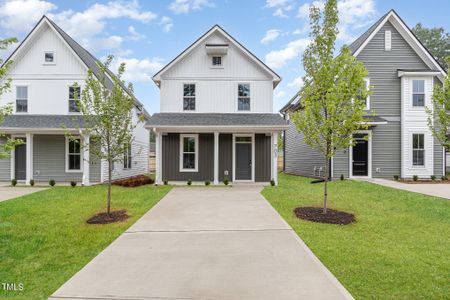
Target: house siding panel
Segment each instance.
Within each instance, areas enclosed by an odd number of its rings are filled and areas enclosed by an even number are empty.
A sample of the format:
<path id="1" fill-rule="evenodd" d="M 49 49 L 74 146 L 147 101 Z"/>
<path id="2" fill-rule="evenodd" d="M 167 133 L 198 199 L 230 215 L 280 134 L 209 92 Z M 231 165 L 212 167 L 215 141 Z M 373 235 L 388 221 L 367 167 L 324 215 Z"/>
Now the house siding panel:
<path id="1" fill-rule="evenodd" d="M 372 177 L 379 178 L 393 178 L 394 175 L 401 175 L 401 152 L 400 154 L 401 145 L 400 122 L 390 122 L 385 125 L 378 125 L 372 128 Z"/>
<path id="2" fill-rule="evenodd" d="M 264 134 L 255 134 L 255 182 L 269 182 L 271 179 L 271 137 Z"/>
<path id="3" fill-rule="evenodd" d="M 230 181 L 232 180 L 232 174 L 233 170 L 232 161 L 232 149 L 233 145 L 232 140 L 232 134 L 220 134 L 219 137 L 219 180 L 222 181 L 226 178 Z M 228 175 L 225 175 L 225 171 L 228 171 Z"/>
<path id="4" fill-rule="evenodd" d="M 0 181 L 10 181 L 11 177 L 11 160 L 8 156 L 8 158 L 0 159 Z M 0 137 L 0 144 L 4 143 L 7 140 L 3 137 Z"/>
<path id="5" fill-rule="evenodd" d="M 333 179 L 338 179 L 342 175 L 344 175 L 344 179 L 349 177 L 349 152 L 350 151 L 347 150 L 343 151 L 339 151 L 335 156 L 333 159 Z"/>

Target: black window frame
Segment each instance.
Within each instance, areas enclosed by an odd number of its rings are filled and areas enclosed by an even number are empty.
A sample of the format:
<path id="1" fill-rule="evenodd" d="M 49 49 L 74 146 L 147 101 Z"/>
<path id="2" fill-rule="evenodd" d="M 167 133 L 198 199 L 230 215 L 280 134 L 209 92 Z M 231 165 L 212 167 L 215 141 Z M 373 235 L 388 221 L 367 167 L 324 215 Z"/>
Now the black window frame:
<path id="1" fill-rule="evenodd" d="M 74 139 L 70 139 L 69 138 L 67 148 L 68 146 L 67 155 L 67 164 L 68 162 L 67 169 L 70 171 L 81 171 L 82 169 L 82 155 L 81 144 L 81 140 L 80 138 L 76 138 Z"/>
<path id="2" fill-rule="evenodd" d="M 425 134 L 421 133 L 413 133 L 412 136 L 412 165 L 414 166 L 421 167 L 425 166 Z"/>
<path id="3" fill-rule="evenodd" d="M 184 83 L 183 86 L 183 111 L 195 111 L 196 107 L 196 84 L 194 83 Z"/>
<path id="4" fill-rule="evenodd" d="M 75 88 L 78 89 L 78 99 L 80 99 L 81 95 L 81 87 L 79 86 L 69 86 L 69 95 L 68 97 L 69 113 L 79 113 L 80 111 L 77 105 L 76 101 L 74 97 L 75 93 Z M 73 88 L 73 92 L 72 90 Z"/>
<path id="5" fill-rule="evenodd" d="M 16 86 L 16 113 L 27 113 L 28 111 L 28 103 L 29 93 L 28 86 L 24 85 L 19 85 L 21 86 Z M 19 99 L 19 94 L 18 92 L 19 88 L 25 88 L 26 90 L 26 97 L 20 97 Z"/>
<path id="6" fill-rule="evenodd" d="M 425 80 L 423 79 L 413 79 L 412 82 L 412 106 L 420 108 L 421 107 L 425 107 Z M 413 85 L 417 82 L 421 82 L 424 84 L 422 85 L 423 91 L 415 91 L 415 86 Z M 420 85 L 418 85 L 418 90 L 420 90 Z M 421 101 L 421 105 L 419 105 L 420 102 L 418 101 Z"/>
<path id="7" fill-rule="evenodd" d="M 211 61 L 213 67 L 221 67 L 222 65 L 223 60 L 222 56 L 220 56 L 214 55 L 216 56 L 212 56 Z"/>
<path id="8" fill-rule="evenodd" d="M 238 86 L 238 111 L 250 111 L 251 109 L 251 87 L 249 83 L 239 83 Z M 240 87 L 246 87 L 244 86 L 248 86 L 248 95 L 247 92 L 246 90 Z"/>

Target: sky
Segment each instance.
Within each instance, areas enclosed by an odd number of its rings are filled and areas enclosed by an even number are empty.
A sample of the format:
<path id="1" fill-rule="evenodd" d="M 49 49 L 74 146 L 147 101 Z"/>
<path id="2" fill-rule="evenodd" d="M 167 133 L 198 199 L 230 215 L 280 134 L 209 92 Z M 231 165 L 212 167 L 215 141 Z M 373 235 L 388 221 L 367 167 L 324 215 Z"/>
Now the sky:
<path id="1" fill-rule="evenodd" d="M 0 38 L 17 37 L 20 42 L 33 27 L 43 14 L 47 15 L 78 42 L 98 58 L 104 60 L 110 53 L 116 57 L 111 71 L 116 71 L 120 62 L 125 62 L 127 71 L 123 79 L 134 84 L 136 96 L 151 114 L 159 111 L 159 91 L 151 78 L 155 73 L 214 25 L 218 24 L 281 76 L 283 80 L 274 91 L 274 111 L 278 110 L 294 95 L 301 85 L 301 77 L 304 73 L 301 62 L 301 56 L 308 43 L 308 9 L 311 4 L 318 6 L 324 5 L 322 0 L 167 0 L 101 1 L 15 0 L 5 1 L 0 0 Z M 337 0 L 340 18 L 340 32 L 337 43 L 338 48 L 344 44 L 349 44 L 389 10 L 393 8 L 411 28 L 420 21 L 425 27 L 443 27 L 448 33 L 450 29 L 450 0 Z M 17 45 L 0 53 L 0 58 L 5 58 Z"/>

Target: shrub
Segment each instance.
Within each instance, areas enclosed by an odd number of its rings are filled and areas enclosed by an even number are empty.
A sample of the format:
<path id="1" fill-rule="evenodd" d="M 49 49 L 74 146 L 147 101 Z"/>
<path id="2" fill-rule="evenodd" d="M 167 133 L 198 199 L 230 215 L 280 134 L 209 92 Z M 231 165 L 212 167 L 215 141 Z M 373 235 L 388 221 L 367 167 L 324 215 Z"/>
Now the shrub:
<path id="1" fill-rule="evenodd" d="M 274 179 L 271 179 L 270 181 L 270 185 L 273 186 L 275 186 L 275 182 Z"/>
<path id="2" fill-rule="evenodd" d="M 151 178 L 147 176 L 143 175 L 137 175 L 139 176 L 135 176 L 123 179 L 113 181 L 112 184 L 117 186 L 128 187 L 135 187 L 144 185 L 149 184 L 153 184 L 154 180 Z"/>
<path id="3" fill-rule="evenodd" d="M 225 186 L 226 184 L 226 187 L 229 183 L 229 179 L 228 178 L 224 178 L 223 182 Z"/>
<path id="4" fill-rule="evenodd" d="M 11 182 L 11 184 L 14 188 L 17 184 L 17 180 L 16 179 L 12 179 Z"/>
<path id="5" fill-rule="evenodd" d="M 343 174 L 340 175 L 340 180 L 343 181 L 345 179 Z"/>
<path id="6" fill-rule="evenodd" d="M 393 178 L 394 176 L 394 180 L 398 181 L 399 179 L 399 175 L 394 175 Z"/>
<path id="7" fill-rule="evenodd" d="M 189 185 L 192 185 L 192 180 L 190 179 L 188 179 L 187 184 L 187 185 L 191 186 Z"/>
<path id="8" fill-rule="evenodd" d="M 430 177 L 432 181 L 435 181 L 436 180 L 436 176 L 435 175 L 431 175 Z"/>
<path id="9" fill-rule="evenodd" d="M 441 177 L 442 182 L 443 181 L 447 181 L 448 179 L 448 177 L 444 175 L 444 176 Z"/>
<path id="10" fill-rule="evenodd" d="M 168 185 L 168 180 L 164 180 L 163 183 L 164 185 Z"/>
<path id="11" fill-rule="evenodd" d="M 73 181 L 70 182 L 70 183 L 72 187 L 75 187 L 77 184 L 77 182 Z"/>
<path id="12" fill-rule="evenodd" d="M 413 181 L 417 181 L 418 179 L 418 175 L 413 175 Z"/>
<path id="13" fill-rule="evenodd" d="M 29 186 L 34 186 L 35 184 L 35 182 L 32 178 L 29 183 L 31 185 Z"/>
<path id="14" fill-rule="evenodd" d="M 210 181 L 208 180 L 206 180 L 204 184 L 206 185 L 204 186 L 209 186 L 210 185 Z"/>
<path id="15" fill-rule="evenodd" d="M 55 180 L 51 179 L 50 181 L 49 179 L 49 184 L 51 187 L 55 186 L 56 183 Z"/>

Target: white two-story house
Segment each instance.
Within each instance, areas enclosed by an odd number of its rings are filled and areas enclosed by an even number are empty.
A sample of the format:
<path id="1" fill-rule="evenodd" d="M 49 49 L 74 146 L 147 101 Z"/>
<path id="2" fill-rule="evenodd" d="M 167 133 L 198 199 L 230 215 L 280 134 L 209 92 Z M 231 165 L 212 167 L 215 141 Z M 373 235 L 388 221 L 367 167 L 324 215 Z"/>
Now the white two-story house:
<path id="1" fill-rule="evenodd" d="M 101 74 L 96 62 L 98 60 L 48 18 L 44 16 L 6 61 L 13 61 L 7 77 L 12 79 L 12 89 L 0 97 L 0 107 L 12 102 L 15 110 L 0 126 L 0 132 L 16 139 L 22 139 L 24 143 L 13 150 L 10 158 L 0 160 L 0 181 L 8 181 L 12 179 L 29 183 L 32 179 L 37 182 L 47 182 L 52 179 L 58 182 L 76 181 L 86 185 L 105 181 L 108 175 L 106 162 L 102 162 L 90 155 L 88 147 L 80 147 L 78 143 L 66 138 L 65 129 L 80 137 L 78 142 L 92 145 L 89 136 L 83 134 L 83 116 L 78 112 L 74 97 L 75 88 L 81 93 L 89 68 L 98 78 Z M 140 122 L 134 131 L 134 141 L 122 162 L 114 164 L 113 179 L 148 173 L 148 132 L 144 127 L 145 123 Z M 139 114 L 147 115 L 141 103 L 136 98 L 133 113 L 137 121 Z M 113 73 L 109 73 L 104 82 L 111 88 L 113 84 L 112 78 Z M 73 87 L 75 82 L 79 87 Z"/>
<path id="2" fill-rule="evenodd" d="M 147 127 L 156 133 L 156 182 L 169 181 L 210 181 L 216 184 L 226 179 L 232 182 L 262 182 L 277 181 L 277 139 L 279 132 L 287 128 L 286 123 L 280 115 L 273 113 L 273 90 L 281 80 L 279 76 L 219 26 L 215 25 L 155 75 L 152 79 L 160 89 L 160 113 L 154 114 L 147 122 Z"/>

